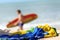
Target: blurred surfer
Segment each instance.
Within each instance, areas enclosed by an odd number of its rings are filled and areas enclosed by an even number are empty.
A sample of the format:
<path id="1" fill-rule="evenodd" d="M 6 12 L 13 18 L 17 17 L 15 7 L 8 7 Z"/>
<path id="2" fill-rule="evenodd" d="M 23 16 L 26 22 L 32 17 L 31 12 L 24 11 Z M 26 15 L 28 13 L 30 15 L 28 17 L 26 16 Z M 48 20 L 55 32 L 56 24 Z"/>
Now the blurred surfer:
<path id="1" fill-rule="evenodd" d="M 19 28 L 19 30 L 23 30 L 23 27 L 22 16 L 21 10 L 17 10 L 18 18 L 18 20 L 15 25 L 18 24 Z"/>

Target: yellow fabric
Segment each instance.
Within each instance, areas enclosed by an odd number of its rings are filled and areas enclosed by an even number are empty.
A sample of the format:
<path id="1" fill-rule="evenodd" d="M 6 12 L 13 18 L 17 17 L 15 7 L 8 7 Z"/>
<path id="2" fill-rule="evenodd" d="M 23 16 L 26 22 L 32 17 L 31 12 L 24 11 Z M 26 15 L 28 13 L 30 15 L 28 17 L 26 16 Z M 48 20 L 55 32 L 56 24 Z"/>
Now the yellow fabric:
<path id="1" fill-rule="evenodd" d="M 52 28 L 47 24 L 43 25 L 44 26 L 40 25 L 36 26 L 39 28 L 41 28 L 45 31 L 47 32 Z"/>
<path id="2" fill-rule="evenodd" d="M 27 30 L 19 30 L 19 31 L 12 33 L 11 34 L 11 35 L 20 34 L 22 35 L 27 33 Z"/>
<path id="3" fill-rule="evenodd" d="M 20 34 L 26 34 L 28 32 L 25 30 L 20 30 Z"/>
<path id="4" fill-rule="evenodd" d="M 43 25 L 42 27 L 42 25 L 38 25 L 38 28 L 42 28 L 44 31 L 49 33 L 50 34 L 43 36 L 46 37 L 51 37 L 56 36 L 56 32 L 52 27 L 47 24 Z"/>

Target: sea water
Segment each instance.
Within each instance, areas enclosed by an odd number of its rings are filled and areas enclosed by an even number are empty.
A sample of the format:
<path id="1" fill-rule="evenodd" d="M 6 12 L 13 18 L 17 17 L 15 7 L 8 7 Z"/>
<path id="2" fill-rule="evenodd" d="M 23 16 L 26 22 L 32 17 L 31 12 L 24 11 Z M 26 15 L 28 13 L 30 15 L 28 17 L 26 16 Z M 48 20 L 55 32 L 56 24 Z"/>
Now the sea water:
<path id="1" fill-rule="evenodd" d="M 60 27 L 60 1 L 59 3 L 60 0 L 45 0 L 47 1 L 41 0 L 36 0 L 34 1 L 27 1 L 23 2 L 19 1 L 15 2 L 10 2 L 0 3 L 0 24 L 4 29 L 6 26 L 6 24 L 18 16 L 16 12 L 17 9 L 20 9 L 21 10 L 23 15 L 31 13 L 36 13 L 38 16 L 39 17 L 35 20 L 31 22 L 26 24 L 27 27 L 28 25 L 28 28 L 32 26 L 30 25 L 35 26 L 37 24 L 38 25 L 39 24 L 43 24 L 47 23 L 50 24 L 58 29 L 60 29 L 59 25 Z M 26 28 L 26 27 L 25 26 L 25 28 Z"/>

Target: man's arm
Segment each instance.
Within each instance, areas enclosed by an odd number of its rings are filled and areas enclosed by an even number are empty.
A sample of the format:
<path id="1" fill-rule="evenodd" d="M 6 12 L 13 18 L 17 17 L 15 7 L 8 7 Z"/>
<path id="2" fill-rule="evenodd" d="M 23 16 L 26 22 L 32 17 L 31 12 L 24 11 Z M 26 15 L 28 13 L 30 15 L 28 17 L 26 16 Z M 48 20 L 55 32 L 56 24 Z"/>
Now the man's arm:
<path id="1" fill-rule="evenodd" d="M 13 24 L 16 25 L 20 22 L 18 20 L 16 23 Z"/>

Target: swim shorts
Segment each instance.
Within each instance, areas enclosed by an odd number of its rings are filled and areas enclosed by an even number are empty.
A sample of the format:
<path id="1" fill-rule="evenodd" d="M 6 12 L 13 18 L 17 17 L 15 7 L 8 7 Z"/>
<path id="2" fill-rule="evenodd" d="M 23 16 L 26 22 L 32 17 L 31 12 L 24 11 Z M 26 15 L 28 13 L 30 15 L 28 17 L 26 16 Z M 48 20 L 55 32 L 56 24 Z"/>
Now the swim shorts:
<path id="1" fill-rule="evenodd" d="M 23 23 L 18 23 L 18 26 L 21 27 L 23 26 Z"/>

